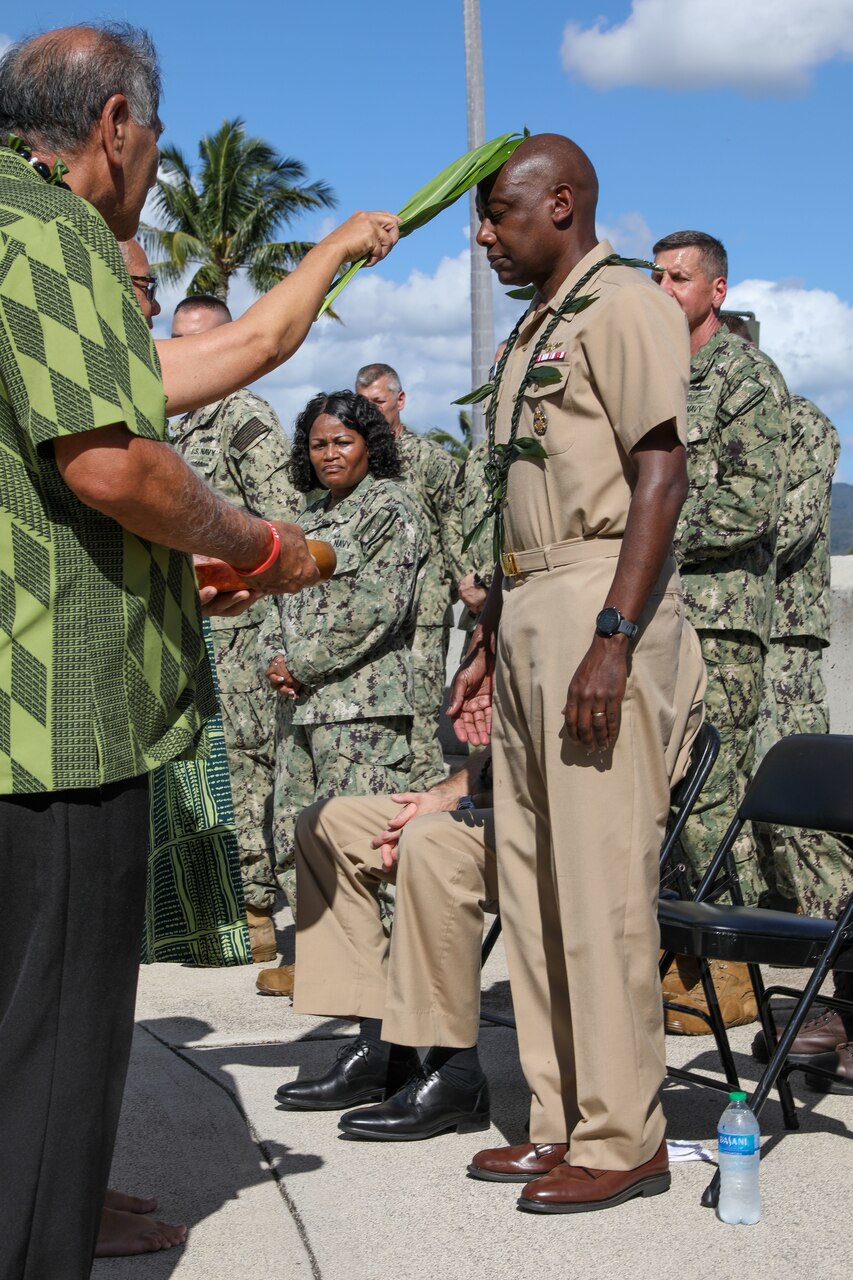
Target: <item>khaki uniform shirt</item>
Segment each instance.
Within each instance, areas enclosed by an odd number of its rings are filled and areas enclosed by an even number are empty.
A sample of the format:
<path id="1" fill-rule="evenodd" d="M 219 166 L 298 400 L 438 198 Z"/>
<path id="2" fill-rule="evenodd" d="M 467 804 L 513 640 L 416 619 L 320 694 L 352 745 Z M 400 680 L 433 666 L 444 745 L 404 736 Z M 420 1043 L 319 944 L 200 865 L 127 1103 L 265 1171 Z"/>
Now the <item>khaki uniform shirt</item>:
<path id="1" fill-rule="evenodd" d="M 629 451 L 653 428 L 672 419 L 682 441 L 686 435 L 686 392 L 689 346 L 687 323 L 679 307 L 652 282 L 632 268 L 609 266 L 600 271 L 581 292 L 599 295 L 589 308 L 560 320 L 549 342 L 548 366 L 560 372 L 560 383 L 526 387 L 518 437 L 538 437 L 547 451 L 547 460 L 519 458 L 510 467 L 505 512 L 506 548 L 517 551 L 594 538 L 622 538 L 637 474 Z M 539 336 L 570 289 L 596 262 L 614 252 L 607 241 L 599 243 L 572 271 L 551 304 L 526 316 L 504 372 L 497 411 L 496 439 L 499 444 L 509 438 L 514 389 L 519 385 Z M 536 410 L 540 433 L 533 430 Z"/>

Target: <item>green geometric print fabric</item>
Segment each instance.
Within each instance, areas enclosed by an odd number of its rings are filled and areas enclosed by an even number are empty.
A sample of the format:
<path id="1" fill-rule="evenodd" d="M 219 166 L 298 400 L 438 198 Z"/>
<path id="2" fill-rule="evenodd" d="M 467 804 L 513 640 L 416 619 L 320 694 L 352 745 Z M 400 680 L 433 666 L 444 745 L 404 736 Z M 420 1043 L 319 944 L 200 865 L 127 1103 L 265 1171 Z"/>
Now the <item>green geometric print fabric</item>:
<path id="1" fill-rule="evenodd" d="M 150 780 L 150 850 L 142 962 L 174 962 L 197 966 L 226 966 L 252 963 L 235 831 L 229 766 L 221 717 L 217 715 L 207 722 L 203 735 L 208 751 L 206 759 L 173 761 L 152 772 Z M 206 622 L 211 670 L 215 681 L 214 654 Z"/>
<path id="2" fill-rule="evenodd" d="M 195 578 L 189 557 L 146 542 L 81 502 L 60 478 L 51 443 L 55 438 L 123 422 L 131 433 L 162 441 L 165 433 L 165 400 L 155 348 L 135 298 L 116 240 L 94 208 L 71 193 L 48 185 L 19 157 L 0 148 L 0 794 L 94 786 L 135 776 L 194 749 L 204 721 L 216 707 L 202 634 Z"/>

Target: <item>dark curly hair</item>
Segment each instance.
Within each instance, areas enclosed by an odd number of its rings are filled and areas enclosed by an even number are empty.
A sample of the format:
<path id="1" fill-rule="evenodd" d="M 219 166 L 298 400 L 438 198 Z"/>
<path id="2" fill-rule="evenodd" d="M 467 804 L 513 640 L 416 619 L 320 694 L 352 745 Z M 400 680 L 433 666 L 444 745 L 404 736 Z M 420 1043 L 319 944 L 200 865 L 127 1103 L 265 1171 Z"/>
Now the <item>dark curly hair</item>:
<path id="1" fill-rule="evenodd" d="M 299 492 L 307 493 L 322 486 L 310 461 L 308 443 L 310 428 L 319 416 L 326 414 L 339 420 L 345 426 L 357 432 L 365 439 L 368 453 L 368 472 L 377 479 L 398 478 L 402 475 L 402 467 L 395 440 L 386 419 L 371 401 L 349 390 L 321 393 L 312 398 L 295 422 L 292 451 L 288 469 L 290 480 Z"/>

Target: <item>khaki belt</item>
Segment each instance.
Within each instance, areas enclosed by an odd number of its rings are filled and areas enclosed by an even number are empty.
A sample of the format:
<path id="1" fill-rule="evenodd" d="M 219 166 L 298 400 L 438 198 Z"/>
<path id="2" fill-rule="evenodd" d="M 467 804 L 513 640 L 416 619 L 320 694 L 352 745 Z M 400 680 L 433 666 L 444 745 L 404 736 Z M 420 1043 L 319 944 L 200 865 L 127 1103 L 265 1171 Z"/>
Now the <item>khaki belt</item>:
<path id="1" fill-rule="evenodd" d="M 557 568 L 592 559 L 617 558 L 622 550 L 622 537 L 570 541 L 557 543 L 546 547 L 520 551 L 507 551 L 502 554 L 500 563 L 505 577 L 515 577 Z"/>

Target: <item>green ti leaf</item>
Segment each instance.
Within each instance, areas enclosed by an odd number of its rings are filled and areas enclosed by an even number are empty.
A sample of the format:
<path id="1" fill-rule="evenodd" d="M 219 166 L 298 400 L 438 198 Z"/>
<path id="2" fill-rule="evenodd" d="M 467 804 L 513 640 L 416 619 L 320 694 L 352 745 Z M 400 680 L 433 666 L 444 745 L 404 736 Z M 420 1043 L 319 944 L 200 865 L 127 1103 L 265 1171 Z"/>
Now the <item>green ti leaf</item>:
<path id="1" fill-rule="evenodd" d="M 524 139 L 522 134 L 513 133 L 502 135 L 467 153 L 453 162 L 415 193 L 399 211 L 401 238 L 422 226 L 458 200 L 464 194 L 500 168 L 511 156 Z M 332 286 L 317 314 L 322 315 L 365 262 L 364 258 L 353 264 Z"/>
<path id="2" fill-rule="evenodd" d="M 528 372 L 527 376 L 528 380 L 533 381 L 541 385 L 549 385 L 558 383 L 562 381 L 563 375 L 557 368 L 546 364 L 542 365 L 534 365 Z"/>
<path id="3" fill-rule="evenodd" d="M 465 405 L 478 403 L 487 398 L 494 391 L 494 383 L 490 382 L 481 386 L 475 390 L 453 401 L 453 405 Z"/>
<path id="4" fill-rule="evenodd" d="M 507 446 L 512 452 L 514 456 L 542 459 L 547 459 L 549 455 L 540 441 L 530 437 L 520 437 L 515 440 L 511 446 Z"/>
<path id="5" fill-rule="evenodd" d="M 654 263 L 645 259 L 633 258 L 620 258 L 618 265 L 640 269 L 646 269 L 650 270 L 654 269 Z"/>
<path id="6" fill-rule="evenodd" d="M 563 314 L 575 314 L 580 312 L 592 305 L 599 295 L 597 293 L 590 295 L 581 295 L 577 297 L 570 303 L 565 306 L 563 310 Z"/>
<path id="7" fill-rule="evenodd" d="M 536 287 L 533 285 L 526 286 L 508 291 L 506 296 L 511 299 L 521 301 L 530 301 L 536 296 Z"/>

